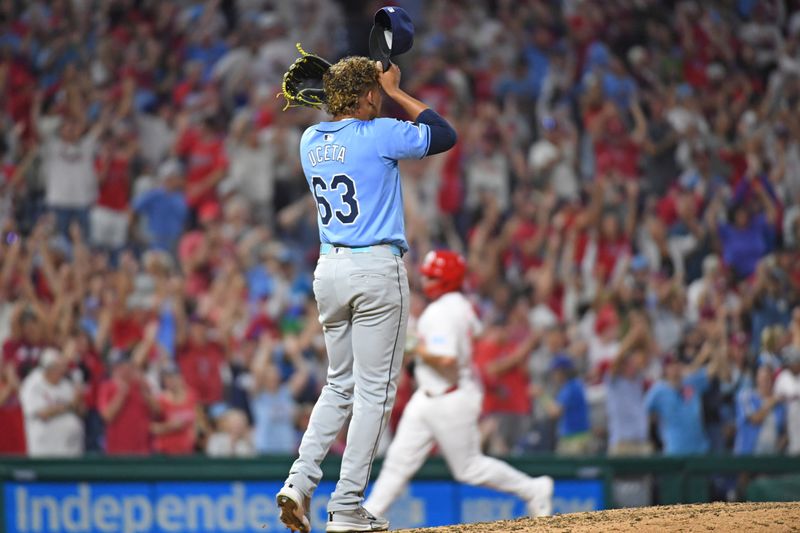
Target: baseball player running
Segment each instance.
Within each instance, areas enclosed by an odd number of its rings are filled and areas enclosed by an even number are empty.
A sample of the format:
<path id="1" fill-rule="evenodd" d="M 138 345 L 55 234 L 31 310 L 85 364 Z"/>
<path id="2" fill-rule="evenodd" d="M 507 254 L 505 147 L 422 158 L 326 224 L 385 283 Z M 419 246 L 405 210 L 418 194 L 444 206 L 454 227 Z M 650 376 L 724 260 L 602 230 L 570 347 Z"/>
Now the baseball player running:
<path id="1" fill-rule="evenodd" d="M 348 57 L 331 66 L 322 77 L 327 108 L 333 119 L 308 128 L 301 137 L 301 161 L 312 194 L 317 202 L 321 249 L 313 283 L 329 359 L 327 381 L 314 408 L 296 460 L 277 498 L 282 522 L 293 531 L 308 532 L 311 526 L 307 515 L 310 499 L 322 476 L 320 464 L 348 416 L 352 415 L 338 483 L 328 505 L 327 532 L 388 530 L 388 521 L 372 515 L 361 506 L 379 440 L 393 405 L 404 348 L 410 295 L 402 255 L 409 249 L 404 234 L 403 203 L 397 160 L 419 158 L 449 150 L 456 142 L 456 134 L 450 125 L 431 109 L 399 88 L 401 72 L 395 64 L 386 72 L 375 62 L 363 57 Z M 411 117 L 416 117 L 415 123 L 378 117 L 382 100 L 381 89 Z"/>
<path id="2" fill-rule="evenodd" d="M 470 302 L 460 291 L 466 270 L 464 259 L 452 251 L 432 251 L 427 254 L 421 268 L 424 293 L 431 301 L 418 320 L 414 370 L 418 388 L 405 408 L 378 478 L 368 499 L 364 505 L 369 511 L 380 515 L 384 514 L 408 481 L 421 466 L 436 442 L 456 480 L 460 482 L 488 487 L 516 495 L 527 502 L 529 514 L 536 517 L 551 515 L 552 509 L 553 479 L 547 476 L 532 478 L 503 462 L 481 454 L 478 421 L 482 403 L 482 394 L 471 369 L 472 339 L 481 331 L 481 325 Z"/>

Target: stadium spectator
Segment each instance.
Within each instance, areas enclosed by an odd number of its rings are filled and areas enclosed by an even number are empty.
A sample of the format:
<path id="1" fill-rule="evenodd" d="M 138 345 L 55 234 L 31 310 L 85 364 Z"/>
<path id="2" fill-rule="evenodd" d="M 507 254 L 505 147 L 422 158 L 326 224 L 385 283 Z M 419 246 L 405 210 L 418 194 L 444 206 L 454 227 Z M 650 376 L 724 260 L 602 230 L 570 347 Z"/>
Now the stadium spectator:
<path id="1" fill-rule="evenodd" d="M 134 198 L 132 205 L 132 211 L 136 216 L 141 217 L 144 233 L 141 240 L 146 248 L 163 250 L 176 255 L 178 242 L 185 228 L 188 218 L 188 208 L 183 191 L 183 175 L 179 164 L 174 160 L 167 160 L 158 167 L 158 185 Z"/>
<path id="2" fill-rule="evenodd" d="M 226 380 L 224 396 L 226 405 L 233 409 L 243 412 L 248 423 L 253 420 L 250 410 L 250 393 L 253 377 L 251 371 L 251 364 L 258 348 L 257 334 L 272 335 L 272 333 L 257 333 L 258 326 L 251 324 L 249 328 L 251 332 L 244 337 L 230 353 L 227 366 L 230 373 L 230 378 Z"/>
<path id="3" fill-rule="evenodd" d="M 56 128 L 50 129 L 42 125 L 40 118 L 42 95 L 37 93 L 32 107 L 33 117 L 32 121 L 42 138 L 42 154 L 43 180 L 45 184 L 45 199 L 47 207 L 56 214 L 56 227 L 65 233 L 73 221 L 78 223 L 84 236 L 88 238 L 90 229 L 89 212 L 97 196 L 98 186 L 94 159 L 98 145 L 98 140 L 106 128 L 110 119 L 107 113 L 87 131 L 84 117 L 65 117 L 63 121 L 52 124 Z"/>
<path id="4" fill-rule="evenodd" d="M 132 168 L 138 149 L 132 128 L 122 121 L 113 126 L 110 138 L 101 143 L 95 162 L 98 185 L 98 196 L 95 204 L 90 211 L 90 239 L 93 245 L 99 249 L 118 253 L 126 244 L 128 239 L 130 197 L 132 188 Z"/>
<path id="5" fill-rule="evenodd" d="M 577 373 L 574 362 L 569 355 L 561 354 L 554 358 L 550 367 L 550 375 L 555 385 L 556 393 L 554 397 L 541 397 L 545 409 L 551 418 L 557 420 L 557 434 L 556 453 L 563 455 L 581 455 L 590 453 L 591 441 L 589 418 L 589 413 L 584 385 Z"/>
<path id="6" fill-rule="evenodd" d="M 792 319 L 789 330 L 790 334 L 789 344 L 794 348 L 800 349 L 800 309 L 795 308 L 792 315 Z"/>
<path id="7" fill-rule="evenodd" d="M 21 407 L 19 403 L 18 393 L 20 382 L 15 369 L 11 365 L 3 364 L 0 379 L 0 420 L 4 429 L 0 438 L 0 454 L 9 455 L 25 454 L 26 448 L 24 421 Z"/>
<path id="8" fill-rule="evenodd" d="M 677 134 L 667 119 L 665 102 L 655 95 L 645 100 L 650 116 L 643 115 L 639 118 L 646 123 L 646 131 L 642 140 L 642 146 L 644 154 L 642 178 L 642 188 L 647 194 L 651 194 L 657 197 L 663 196 L 676 180 L 680 172 L 675 156 L 676 145 L 678 140 Z"/>
<path id="9" fill-rule="evenodd" d="M 151 418 L 158 413 L 159 406 L 150 389 L 149 385 L 142 375 L 137 363 L 141 360 L 141 353 L 133 354 L 120 350 L 113 350 L 109 355 L 109 364 L 112 376 L 101 385 L 98 403 L 100 412 L 106 425 L 106 453 L 110 455 L 143 455 L 151 452 L 150 429 Z"/>
<path id="10" fill-rule="evenodd" d="M 212 457 L 248 457 L 256 455 L 256 451 L 251 438 L 247 416 L 243 411 L 236 409 L 226 409 L 216 421 L 216 430 L 209 438 L 206 445 L 206 454 Z"/>
<path id="11" fill-rule="evenodd" d="M 177 254 L 182 274 L 185 280 L 184 295 L 187 300 L 196 302 L 203 294 L 207 292 L 211 283 L 211 276 L 212 272 L 210 242 L 207 234 L 199 230 L 193 230 L 183 234 L 179 241 Z"/>
<path id="12" fill-rule="evenodd" d="M 527 451 L 549 451 L 554 449 L 556 440 L 555 426 L 544 407 L 544 403 L 535 399 L 536 395 L 552 397 L 555 393 L 554 384 L 550 377 L 548 372 L 555 357 L 567 351 L 568 336 L 566 326 L 557 322 L 544 324 L 541 336 L 541 341 L 531 354 L 529 360 L 527 370 L 530 382 L 529 393 L 532 399 L 531 414 L 531 427 L 523 442 L 523 449 Z"/>
<path id="13" fill-rule="evenodd" d="M 85 406 L 85 446 L 86 452 L 95 453 L 103 451 L 104 422 L 98 409 L 99 391 L 106 374 L 106 370 L 104 362 L 95 348 L 91 335 L 83 329 L 72 332 L 64 348 L 64 352 L 74 367 L 73 373 L 77 372 L 84 391 L 83 405 Z"/>
<path id="14" fill-rule="evenodd" d="M 786 367 L 779 373 L 775 381 L 774 390 L 775 396 L 785 404 L 786 411 L 787 453 L 794 455 L 800 454 L 800 348 L 791 345 L 784 350 L 783 357 Z"/>
<path id="15" fill-rule="evenodd" d="M 697 323 L 700 319 L 701 313 L 710 309 L 712 305 L 710 299 L 714 293 L 718 293 L 723 290 L 725 283 L 724 275 L 721 271 L 720 259 L 715 255 L 708 255 L 703 259 L 702 266 L 702 277 L 695 280 L 688 287 L 687 292 L 686 313 L 688 321 L 693 324 Z"/>
<path id="16" fill-rule="evenodd" d="M 754 208 L 749 208 L 740 203 L 735 203 L 732 207 L 731 222 L 725 222 L 718 225 L 718 232 L 724 261 L 739 278 L 745 278 L 751 275 L 755 270 L 759 259 L 766 255 L 772 250 L 775 240 L 777 214 L 775 204 L 770 192 L 766 191 L 767 186 L 753 176 L 759 170 L 753 169 L 748 171 L 748 176 L 744 180 L 753 180 L 751 188 L 760 201 L 763 211 L 752 212 Z M 722 204 L 717 194 L 708 209 L 708 216 L 713 218 Z"/>
<path id="17" fill-rule="evenodd" d="M 83 391 L 67 378 L 68 362 L 60 352 L 52 348 L 43 350 L 39 367 L 30 372 L 20 386 L 20 401 L 25 417 L 25 429 L 28 455 L 32 457 L 47 457 L 54 456 L 77 457 L 84 453 L 84 429 L 81 417 L 84 408 L 82 395 Z"/>
<path id="18" fill-rule="evenodd" d="M 493 118 L 498 110 L 492 105 L 484 104 L 481 109 L 477 118 L 472 135 L 468 140 L 471 144 L 468 150 L 468 160 L 466 166 L 465 182 L 466 186 L 466 197 L 465 204 L 468 209 L 475 210 L 481 205 L 486 203 L 486 196 L 491 197 L 501 211 L 505 211 L 508 207 L 510 202 L 510 161 L 506 153 L 508 146 L 503 143 L 502 134 L 499 126 Z"/>
<path id="19" fill-rule="evenodd" d="M 534 175 L 534 179 L 544 184 L 545 188 L 550 188 L 555 191 L 558 198 L 570 200 L 576 198 L 579 192 L 578 181 L 575 164 L 576 150 L 575 136 L 573 131 L 569 130 L 555 118 L 550 115 L 541 119 L 540 126 L 543 134 L 541 138 L 531 146 L 528 157 L 529 166 Z"/>
<path id="20" fill-rule="evenodd" d="M 672 279 L 668 279 L 664 281 L 657 281 L 641 286 L 643 298 L 650 300 L 648 314 L 652 324 L 652 340 L 658 353 L 674 353 L 687 326 L 687 322 L 685 318 L 685 301 L 684 290 L 681 284 Z M 645 304 L 641 300 L 637 303 Z"/>
<path id="21" fill-rule="evenodd" d="M 247 199 L 251 210 L 260 222 L 271 225 L 273 220 L 277 159 L 280 148 L 273 143 L 267 131 L 260 130 L 250 114 L 240 114 L 232 121 L 227 150 L 230 155 L 230 175 L 224 183 L 225 188 Z"/>
<path id="22" fill-rule="evenodd" d="M 614 360 L 605 377 L 606 387 L 606 408 L 608 419 L 608 455 L 647 455 L 653 450 L 649 440 L 649 429 L 648 416 L 645 406 L 646 383 L 644 374 L 648 361 L 647 354 L 640 350 L 632 350 L 628 352 L 621 352 Z"/>
<path id="23" fill-rule="evenodd" d="M 756 367 L 767 366 L 773 373 L 777 373 L 783 366 L 783 362 L 780 354 L 780 350 L 783 342 L 787 335 L 784 327 L 780 325 L 776 325 L 763 328 L 761 336 L 761 346 L 756 361 Z"/>
<path id="24" fill-rule="evenodd" d="M 709 385 L 703 396 L 704 422 L 709 441 L 711 453 L 721 453 L 731 449 L 735 435 L 736 417 L 736 398 L 741 390 L 754 388 L 755 378 L 748 372 L 747 350 L 748 338 L 743 332 L 733 332 L 723 344 L 723 350 L 727 351 L 726 356 L 720 359 L 716 373 L 709 374 Z"/>
<path id="25" fill-rule="evenodd" d="M 148 168 L 157 169 L 162 162 L 166 161 L 174 142 L 174 126 L 175 110 L 165 98 L 160 98 L 137 110 L 133 120 L 139 148 L 139 154 Z"/>
<path id="26" fill-rule="evenodd" d="M 677 358 L 668 359 L 664 365 L 664 378 L 655 383 L 648 391 L 645 397 L 645 405 L 647 412 L 656 417 L 664 454 L 669 455 L 701 454 L 708 451 L 709 443 L 703 422 L 702 395 L 708 388 L 709 374 L 714 375 L 723 351 L 710 340 L 701 347 L 691 360 L 687 361 Z M 709 362 L 714 365 L 708 369 L 703 365 Z M 716 342 L 721 339 L 717 331 Z M 688 354 L 682 354 L 682 358 L 689 358 Z"/>
<path id="27" fill-rule="evenodd" d="M 11 318 L 12 334 L 5 342 L 3 346 L 3 362 L 14 370 L 20 380 L 24 379 L 30 372 L 38 366 L 45 339 L 44 329 L 45 325 L 41 314 L 43 309 L 35 307 L 19 306 Z"/>
<path id="28" fill-rule="evenodd" d="M 508 454 L 518 443 L 526 429 L 530 405 L 527 397 L 528 383 L 526 368 L 530 351 L 537 341 L 536 334 L 528 330 L 527 317 L 523 314 L 519 317 L 519 310 L 524 308 L 522 303 L 516 305 L 518 318 L 515 323 L 504 323 L 490 326 L 474 347 L 473 360 L 482 378 L 484 385 L 483 413 L 485 413 L 484 432 L 487 424 L 491 424 L 493 435 L 489 442 L 489 448 L 493 453 Z"/>
<path id="29" fill-rule="evenodd" d="M 206 319 L 196 314 L 189 317 L 188 333 L 179 333 L 177 354 L 176 359 L 181 373 L 189 386 L 197 396 L 197 400 L 201 406 L 209 406 L 223 400 L 223 389 L 222 374 L 226 359 L 225 355 L 226 349 L 223 345 L 211 338 L 210 324 Z"/>
<path id="30" fill-rule="evenodd" d="M 286 382 L 282 382 L 280 372 L 275 360 L 277 347 L 265 337 L 253 362 L 252 372 L 254 381 L 251 393 L 250 408 L 254 419 L 253 434 L 253 442 L 256 450 L 260 453 L 277 453 L 290 454 L 296 451 L 299 439 L 295 426 L 299 414 L 297 400 L 308 382 L 308 372 L 296 338 L 287 336 L 282 347 L 283 355 L 294 365 L 294 372 Z"/>
<path id="31" fill-rule="evenodd" d="M 781 399 L 773 393 L 773 373 L 771 368 L 765 365 L 760 367 L 756 374 L 756 383 L 754 388 L 742 390 L 737 398 L 736 413 L 736 438 L 734 446 L 734 453 L 742 455 L 761 454 L 774 454 L 780 451 L 786 420 L 785 406 L 781 403 Z"/>
<path id="32" fill-rule="evenodd" d="M 728 199 L 731 197 L 731 191 L 727 181 L 712 163 L 713 154 L 710 147 L 701 144 L 691 148 L 690 165 L 678 178 L 678 184 L 682 190 L 690 193 L 697 199 L 706 204 L 717 196 Z"/>
<path id="33" fill-rule="evenodd" d="M 183 131 L 179 131 L 174 149 L 175 155 L 184 160 L 186 168 L 186 201 L 195 216 L 199 215 L 200 209 L 207 206 L 219 206 L 219 200 L 217 192 L 217 185 L 223 180 L 228 169 L 228 160 L 224 145 L 219 133 L 219 121 L 208 115 L 194 125 L 187 125 Z"/>
<path id="34" fill-rule="evenodd" d="M 195 393 L 188 388 L 177 366 L 170 364 L 161 369 L 161 377 L 163 385 L 163 390 L 156 399 L 158 406 L 158 420 L 150 423 L 150 432 L 154 435 L 153 444 L 153 450 L 157 453 L 169 455 L 188 455 L 194 452 L 197 431 L 198 405 Z"/>
<path id="35" fill-rule="evenodd" d="M 233 192 L 246 199 L 255 221 L 273 228 L 276 209 L 284 206 L 300 192 L 305 185 L 297 176 L 300 171 L 299 160 L 295 155 L 299 149 L 300 135 L 280 110 L 275 108 L 274 99 L 262 89 L 254 98 L 265 101 L 268 106 L 262 105 L 258 110 L 244 109 L 233 119 L 227 147 L 231 161 L 229 177 L 221 186 L 222 190 Z M 271 118 L 267 124 L 259 120 L 261 112 L 267 112 Z"/>
<path id="36" fill-rule="evenodd" d="M 42 321 L 36 309 L 18 305 L 9 316 L 11 335 L 3 344 L 2 375 L 3 388 L 0 397 L 4 400 L 0 406 L 0 418 L 3 422 L 4 431 L 0 432 L 0 449 L 3 453 L 14 454 L 22 454 L 26 453 L 24 417 L 19 398 L 19 388 L 21 383 L 30 372 L 38 366 L 43 346 L 44 334 Z"/>
<path id="37" fill-rule="evenodd" d="M 593 323 L 588 334 L 587 351 L 587 363 L 588 369 L 593 376 L 597 376 L 602 373 L 602 369 L 606 367 L 620 351 L 619 325 L 619 315 L 613 305 L 605 304 L 595 313 Z"/>
<path id="38" fill-rule="evenodd" d="M 800 294 L 790 279 L 787 273 L 771 254 L 759 263 L 754 273 L 752 285 L 744 292 L 742 306 L 750 318 L 752 340 L 751 347 L 752 351 L 758 349 L 758 342 L 764 328 L 774 325 L 788 326 L 792 317 L 792 312 L 800 303 Z"/>

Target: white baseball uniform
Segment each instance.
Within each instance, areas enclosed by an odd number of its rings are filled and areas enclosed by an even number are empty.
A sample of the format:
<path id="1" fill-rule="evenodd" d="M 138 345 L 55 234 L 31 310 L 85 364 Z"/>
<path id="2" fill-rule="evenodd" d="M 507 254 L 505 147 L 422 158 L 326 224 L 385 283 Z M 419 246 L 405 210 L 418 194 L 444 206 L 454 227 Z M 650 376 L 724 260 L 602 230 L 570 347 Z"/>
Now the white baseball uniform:
<path id="1" fill-rule="evenodd" d="M 483 486 L 514 494 L 529 502 L 542 496 L 542 492 L 552 491 L 552 479 L 532 478 L 497 459 L 481 454 L 478 420 L 482 404 L 482 393 L 471 364 L 473 337 L 481 332 L 482 326 L 469 301 L 461 293 L 451 292 L 440 297 L 428 306 L 418 320 L 417 331 L 420 341 L 431 355 L 457 358 L 457 370 L 449 379 L 417 357 L 415 367 L 416 391 L 405 408 L 394 439 L 389 448 L 378 478 L 364 507 L 380 517 L 384 514 L 425 460 L 433 446 L 437 443 L 456 481 Z"/>

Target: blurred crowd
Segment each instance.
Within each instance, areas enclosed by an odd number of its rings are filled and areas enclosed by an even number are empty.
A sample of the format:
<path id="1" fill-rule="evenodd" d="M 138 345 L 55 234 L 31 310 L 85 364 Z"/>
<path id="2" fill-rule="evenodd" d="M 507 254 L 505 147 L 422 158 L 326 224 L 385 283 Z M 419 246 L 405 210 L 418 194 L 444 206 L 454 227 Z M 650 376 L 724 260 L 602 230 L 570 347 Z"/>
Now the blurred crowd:
<path id="1" fill-rule="evenodd" d="M 485 391 L 482 426 L 487 451 L 496 454 L 800 453 L 800 2 L 793 0 L 658 1 L 654 0 L 398 0 L 417 25 L 413 51 L 399 58 L 405 88 L 448 118 L 459 132 L 459 144 L 448 153 L 403 165 L 414 317 L 424 308 L 415 267 L 430 248 L 447 247 L 463 252 L 470 268 L 467 290 L 487 327 L 475 344 L 475 366 Z M 215 457 L 294 452 L 326 373 L 326 355 L 310 281 L 318 253 L 317 214 L 298 161 L 299 135 L 324 114 L 303 108 L 282 112 L 280 78 L 302 47 L 329 59 L 365 53 L 373 13 L 386 2 L 347 0 L 49 0 L 1 0 L 0 5 L 0 166 L 0 344 L 0 454 L 57 455 L 206 453 Z M 402 375 L 393 425 L 414 387 L 409 367 Z M 406 118 L 387 100 L 386 114 Z M 344 448 L 344 432 L 332 451 Z"/>

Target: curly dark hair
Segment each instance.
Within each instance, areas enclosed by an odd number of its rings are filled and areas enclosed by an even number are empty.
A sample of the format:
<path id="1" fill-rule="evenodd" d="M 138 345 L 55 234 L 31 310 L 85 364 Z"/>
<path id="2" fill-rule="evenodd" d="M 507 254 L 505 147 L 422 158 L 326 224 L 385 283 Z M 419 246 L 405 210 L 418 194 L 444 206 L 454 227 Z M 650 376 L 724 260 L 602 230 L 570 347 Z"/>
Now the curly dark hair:
<path id="1" fill-rule="evenodd" d="M 378 71 L 374 62 L 366 57 L 352 56 L 340 60 L 329 68 L 323 77 L 323 86 L 326 98 L 325 106 L 329 114 L 336 116 L 351 114 L 357 110 L 359 103 L 359 98 L 369 90 L 379 85 Z"/>

